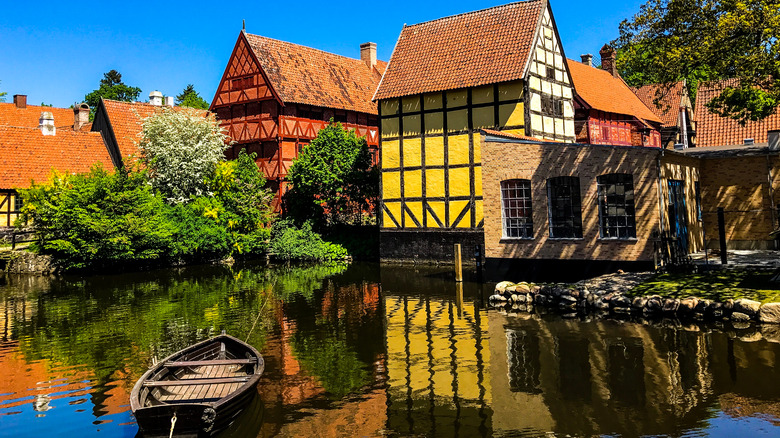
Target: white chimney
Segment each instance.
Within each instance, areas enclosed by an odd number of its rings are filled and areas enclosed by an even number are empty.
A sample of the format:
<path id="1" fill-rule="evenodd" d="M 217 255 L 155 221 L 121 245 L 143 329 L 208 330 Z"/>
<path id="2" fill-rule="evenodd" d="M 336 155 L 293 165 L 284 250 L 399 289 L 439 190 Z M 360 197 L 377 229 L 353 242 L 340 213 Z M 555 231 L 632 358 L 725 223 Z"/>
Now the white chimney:
<path id="1" fill-rule="evenodd" d="M 376 43 L 371 42 L 367 42 L 360 45 L 361 59 L 363 61 L 367 64 L 369 68 L 373 68 L 377 62 L 377 57 L 376 53 L 377 47 Z"/>
<path id="2" fill-rule="evenodd" d="M 175 105 L 174 101 L 174 97 L 170 96 L 166 96 L 165 99 L 165 105 L 170 107 L 174 107 Z"/>
<path id="3" fill-rule="evenodd" d="M 769 150 L 780 150 L 780 130 L 769 130 L 767 136 L 768 140 L 768 144 Z"/>
<path id="4" fill-rule="evenodd" d="M 42 112 L 39 121 L 39 128 L 44 136 L 52 136 L 56 135 L 56 128 L 54 124 L 54 118 L 52 112 Z"/>
<path id="5" fill-rule="evenodd" d="M 162 106 L 163 102 L 163 96 L 161 92 L 154 90 L 156 91 L 152 91 L 149 95 L 149 100 L 150 104 L 157 106 Z"/>
<path id="6" fill-rule="evenodd" d="M 590 67 L 592 67 L 592 63 L 593 55 L 591 54 L 582 54 L 581 57 L 582 63 Z"/>

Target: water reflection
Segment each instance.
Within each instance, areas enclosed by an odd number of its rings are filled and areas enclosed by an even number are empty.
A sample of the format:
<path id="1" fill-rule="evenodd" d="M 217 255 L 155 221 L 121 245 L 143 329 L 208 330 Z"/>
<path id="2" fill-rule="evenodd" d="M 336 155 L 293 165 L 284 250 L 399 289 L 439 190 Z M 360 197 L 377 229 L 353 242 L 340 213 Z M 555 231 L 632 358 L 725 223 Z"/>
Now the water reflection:
<path id="1" fill-rule="evenodd" d="M 250 265 L 232 268 L 213 266 L 83 278 L 8 277 L 0 292 L 0 428 L 11 435 L 89 435 L 134 436 L 137 429 L 128 407 L 130 388 L 151 362 L 189 344 L 209 337 L 223 329 L 248 341 L 264 354 L 267 367 L 255 400 L 225 436 L 536 436 L 550 432 L 560 435 L 597 435 L 778 434 L 780 424 L 779 345 L 765 341 L 751 342 L 748 328 L 739 333 L 689 325 L 686 329 L 616 321 L 565 319 L 555 315 L 512 315 L 484 309 L 486 287 L 471 283 L 457 285 L 446 270 L 403 268 L 361 264 L 269 269 Z"/>

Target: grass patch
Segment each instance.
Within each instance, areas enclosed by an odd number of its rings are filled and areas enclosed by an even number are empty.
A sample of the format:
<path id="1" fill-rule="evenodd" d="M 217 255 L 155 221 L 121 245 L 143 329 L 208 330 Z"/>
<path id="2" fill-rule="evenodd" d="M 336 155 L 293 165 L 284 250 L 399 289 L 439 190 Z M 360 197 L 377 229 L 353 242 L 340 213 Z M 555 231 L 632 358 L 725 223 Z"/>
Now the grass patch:
<path id="1" fill-rule="evenodd" d="M 630 296 L 657 295 L 670 298 L 685 298 L 693 296 L 722 302 L 731 299 L 745 298 L 761 302 L 780 302 L 780 283 L 770 282 L 775 273 L 771 271 L 730 270 L 691 274 L 671 273 L 659 274 L 637 286 L 628 293 Z"/>

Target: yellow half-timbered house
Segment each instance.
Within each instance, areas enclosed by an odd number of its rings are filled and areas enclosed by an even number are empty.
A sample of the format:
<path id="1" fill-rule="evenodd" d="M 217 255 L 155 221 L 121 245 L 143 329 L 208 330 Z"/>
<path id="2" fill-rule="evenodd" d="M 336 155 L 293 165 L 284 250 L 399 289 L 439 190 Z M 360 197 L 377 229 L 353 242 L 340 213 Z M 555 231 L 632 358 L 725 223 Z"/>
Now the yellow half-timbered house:
<path id="1" fill-rule="evenodd" d="M 458 15 L 404 27 L 374 98 L 379 104 L 382 178 L 381 191 L 381 257 L 387 259 L 449 259 L 453 243 L 462 243 L 468 254 L 483 242 L 483 222 L 480 129 L 491 129 L 544 139 L 571 142 L 575 140 L 572 83 L 551 9 L 546 0 L 530 0 Z"/>

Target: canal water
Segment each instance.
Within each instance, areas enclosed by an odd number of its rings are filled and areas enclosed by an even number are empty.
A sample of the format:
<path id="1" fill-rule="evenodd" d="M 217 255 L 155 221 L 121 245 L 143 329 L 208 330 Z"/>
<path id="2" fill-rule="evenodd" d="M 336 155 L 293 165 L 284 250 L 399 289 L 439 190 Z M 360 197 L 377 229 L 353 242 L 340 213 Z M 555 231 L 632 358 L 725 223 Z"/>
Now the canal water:
<path id="1" fill-rule="evenodd" d="M 225 436 L 257 437 L 354 436 L 624 436 L 780 436 L 780 344 L 744 337 L 727 327 L 720 328 L 567 318 L 554 314 L 514 315 L 486 308 L 491 286 L 468 282 L 458 287 L 447 269 L 421 269 L 356 264 L 301 267 L 203 266 L 125 274 L 56 278 L 11 275 L 0 283 L 0 436 L 136 436 L 138 429 L 128 405 L 132 386 L 153 361 L 224 330 L 260 349 L 267 365 L 255 399 Z"/>

